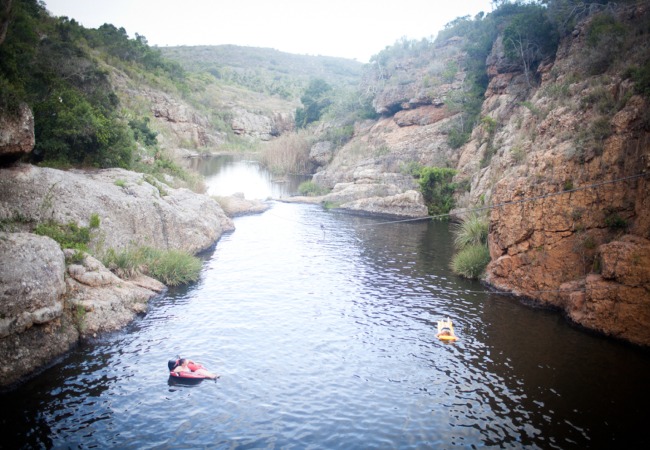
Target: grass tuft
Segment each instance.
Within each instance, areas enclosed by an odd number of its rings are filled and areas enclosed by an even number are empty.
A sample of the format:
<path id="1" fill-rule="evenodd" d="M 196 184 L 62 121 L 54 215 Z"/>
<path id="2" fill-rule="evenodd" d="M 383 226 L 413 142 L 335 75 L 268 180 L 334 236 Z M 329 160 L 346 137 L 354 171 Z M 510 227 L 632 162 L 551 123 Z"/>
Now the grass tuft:
<path id="1" fill-rule="evenodd" d="M 200 275 L 202 264 L 200 260 L 186 252 L 178 250 L 161 250 L 148 247 L 141 247 L 136 249 L 129 249 L 119 252 L 111 250 L 106 254 L 103 261 L 106 266 L 121 277 L 129 278 L 141 273 L 152 277 L 169 286 L 175 286 L 197 281 Z"/>
<path id="2" fill-rule="evenodd" d="M 457 274 L 472 279 L 476 279 L 480 277 L 488 263 L 490 262 L 490 256 L 488 247 L 483 244 L 474 244 L 465 247 L 453 257 L 451 265 L 452 270 Z"/>
<path id="3" fill-rule="evenodd" d="M 460 224 L 456 226 L 455 233 L 454 244 L 457 249 L 462 249 L 467 246 L 472 245 L 483 244 L 487 242 L 488 232 L 488 221 L 485 215 L 480 216 L 475 214 L 472 214 Z"/>

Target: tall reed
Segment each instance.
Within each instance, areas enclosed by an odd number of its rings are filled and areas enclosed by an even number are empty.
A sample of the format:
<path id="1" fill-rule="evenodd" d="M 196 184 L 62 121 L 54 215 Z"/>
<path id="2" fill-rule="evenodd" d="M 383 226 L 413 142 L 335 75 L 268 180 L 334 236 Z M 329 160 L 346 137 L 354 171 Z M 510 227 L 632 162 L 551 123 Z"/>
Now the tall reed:
<path id="1" fill-rule="evenodd" d="M 308 134 L 304 129 L 300 131 L 282 135 L 276 139 L 265 144 L 262 150 L 261 159 L 262 164 L 268 168 L 273 173 L 278 175 L 295 174 L 305 174 L 309 172 L 309 159 L 310 143 L 308 138 Z"/>

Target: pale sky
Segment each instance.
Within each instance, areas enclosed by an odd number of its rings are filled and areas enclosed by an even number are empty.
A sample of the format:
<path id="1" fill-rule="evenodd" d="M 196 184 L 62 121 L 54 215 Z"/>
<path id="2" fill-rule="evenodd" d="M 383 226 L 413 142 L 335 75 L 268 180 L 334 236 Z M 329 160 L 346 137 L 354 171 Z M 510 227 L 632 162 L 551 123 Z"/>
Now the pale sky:
<path id="1" fill-rule="evenodd" d="M 51 14 L 75 19 L 87 28 L 97 28 L 106 22 L 125 29 L 131 38 L 137 33 L 146 37 L 150 46 L 158 46 L 231 44 L 245 46 L 273 48 L 288 53 L 344 57 L 364 62 L 402 37 L 418 39 L 434 36 L 451 20 L 466 15 L 474 16 L 481 11 L 488 13 L 492 10 L 491 0 L 324 0 L 317 1 L 306 0 L 44 0 Z"/>

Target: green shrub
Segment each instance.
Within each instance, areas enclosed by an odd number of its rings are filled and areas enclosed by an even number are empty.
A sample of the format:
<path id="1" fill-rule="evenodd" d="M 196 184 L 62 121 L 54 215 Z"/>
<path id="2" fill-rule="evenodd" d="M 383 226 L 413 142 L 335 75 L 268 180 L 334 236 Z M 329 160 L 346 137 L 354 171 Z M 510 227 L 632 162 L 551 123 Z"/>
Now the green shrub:
<path id="1" fill-rule="evenodd" d="M 627 30 L 622 23 L 618 22 L 616 18 L 609 14 L 605 13 L 598 15 L 592 19 L 587 30 L 587 36 L 586 41 L 589 46 L 595 47 L 602 43 L 602 41 L 609 39 L 614 36 L 621 36 L 625 34 Z"/>
<path id="2" fill-rule="evenodd" d="M 351 140 L 353 136 L 354 132 L 354 125 L 347 125 L 342 127 L 330 128 L 326 130 L 324 137 L 323 135 L 323 140 L 330 141 L 336 147 L 340 147 Z"/>
<path id="3" fill-rule="evenodd" d="M 497 123 L 495 119 L 489 116 L 483 116 L 480 121 L 484 126 L 485 129 L 489 135 L 493 135 L 495 132 L 497 127 Z"/>
<path id="4" fill-rule="evenodd" d="M 469 141 L 471 135 L 471 131 L 466 131 L 459 127 L 460 128 L 451 128 L 447 136 L 447 144 L 453 149 L 457 149 L 461 147 Z"/>
<path id="5" fill-rule="evenodd" d="M 154 278 L 169 286 L 174 286 L 184 284 L 198 280 L 202 266 L 201 260 L 185 252 L 177 250 L 161 250 L 148 247 L 141 247 L 136 249 L 129 249 L 119 252 L 110 249 L 102 260 L 105 265 L 119 276 L 124 277 L 131 277 L 141 273 L 145 274 Z"/>
<path id="6" fill-rule="evenodd" d="M 472 214 L 455 227 L 455 234 L 454 243 L 457 249 L 462 249 L 471 245 L 486 244 L 488 235 L 489 224 L 487 216 L 475 214 Z"/>
<path id="7" fill-rule="evenodd" d="M 451 267 L 453 272 L 466 278 L 475 279 L 479 278 L 484 271 L 487 265 L 490 261 L 490 256 L 488 247 L 484 244 L 473 244 L 464 248 L 452 258 Z"/>
<path id="8" fill-rule="evenodd" d="M 506 55 L 513 63 L 517 64 L 522 68 L 529 83 L 531 82 L 537 66 L 544 58 L 554 55 L 559 41 L 559 37 L 548 19 L 545 6 L 533 3 L 516 3 L 516 12 L 510 19 L 503 32 L 503 42 Z"/>
<path id="9" fill-rule="evenodd" d="M 340 207 L 340 203 L 336 202 L 329 201 L 325 201 L 322 205 L 324 209 L 328 210 L 335 209 L 339 207 Z"/>
<path id="10" fill-rule="evenodd" d="M 75 249 L 81 251 L 87 251 L 91 236 L 89 227 L 81 227 L 72 221 L 67 224 L 61 224 L 51 220 L 46 222 L 40 223 L 35 227 L 34 232 L 36 234 L 49 237 L 56 241 L 64 249 Z"/>
<path id="11" fill-rule="evenodd" d="M 609 90 L 602 86 L 599 86 L 584 96 L 580 101 L 582 108 L 593 107 L 601 114 L 609 114 L 616 106 L 616 102 L 613 96 Z"/>
<path id="12" fill-rule="evenodd" d="M 296 110 L 295 115 L 296 128 L 304 128 L 310 123 L 318 121 L 332 103 L 331 94 L 332 88 L 324 79 L 313 79 L 301 97 L 303 107 Z"/>
<path id="13" fill-rule="evenodd" d="M 456 75 L 459 69 L 458 63 L 452 60 L 447 62 L 444 69 L 442 73 L 442 78 L 446 83 L 450 83 L 454 81 Z"/>
<path id="14" fill-rule="evenodd" d="M 608 228 L 615 229 L 625 229 L 628 225 L 626 220 L 619 215 L 619 214 L 614 212 L 610 212 L 605 218 L 605 224 Z"/>
<path id="15" fill-rule="evenodd" d="M 424 167 L 420 173 L 419 184 L 427 206 L 430 215 L 437 215 L 446 214 L 453 208 L 454 204 L 453 195 L 455 190 L 455 186 L 452 182 L 452 178 L 457 173 L 454 169 L 434 167 Z"/>
<path id="16" fill-rule="evenodd" d="M 131 119 L 128 123 L 133 132 L 134 138 L 140 142 L 147 146 L 154 146 L 158 143 L 156 138 L 158 133 L 149 128 L 150 117 Z"/>
<path id="17" fill-rule="evenodd" d="M 629 68 L 626 74 L 631 77 L 635 84 L 634 88 L 636 93 L 642 95 L 646 97 L 650 97 L 650 61 L 647 61 L 644 65 L 637 67 Z"/>
<path id="18" fill-rule="evenodd" d="M 159 182 L 153 175 L 145 174 L 143 176 L 143 180 L 145 181 L 157 189 L 160 195 L 160 196 L 164 196 L 168 195 L 168 193 L 165 188 L 163 183 Z"/>
<path id="19" fill-rule="evenodd" d="M 174 286 L 196 281 L 199 279 L 202 264 L 199 259 L 185 252 L 177 250 L 170 250 L 166 251 L 152 251 L 148 254 L 149 258 L 148 263 L 149 271 L 149 275 L 157 279 L 167 285 Z"/>
<path id="20" fill-rule="evenodd" d="M 326 194 L 328 190 L 320 186 L 312 181 L 305 181 L 298 186 L 298 191 L 301 195 L 308 196 L 318 196 Z"/>
<path id="21" fill-rule="evenodd" d="M 542 115 L 541 110 L 534 105 L 529 101 L 524 101 L 520 103 L 520 105 L 526 107 L 534 116 L 539 117 Z"/>
<path id="22" fill-rule="evenodd" d="M 95 229 L 99 228 L 100 224 L 100 218 L 98 214 L 96 213 L 92 213 L 90 217 L 89 224 L 89 228 L 91 229 Z"/>
<path id="23" fill-rule="evenodd" d="M 66 264 L 78 264 L 82 263 L 87 253 L 83 251 L 79 250 L 75 250 L 71 255 L 67 256 L 66 257 Z"/>
<path id="24" fill-rule="evenodd" d="M 588 66 L 589 73 L 593 75 L 605 72 L 618 57 L 621 53 L 627 31 L 626 27 L 610 14 L 602 13 L 592 19 L 587 30 L 587 35 L 586 40 L 587 44 L 585 55 Z"/>

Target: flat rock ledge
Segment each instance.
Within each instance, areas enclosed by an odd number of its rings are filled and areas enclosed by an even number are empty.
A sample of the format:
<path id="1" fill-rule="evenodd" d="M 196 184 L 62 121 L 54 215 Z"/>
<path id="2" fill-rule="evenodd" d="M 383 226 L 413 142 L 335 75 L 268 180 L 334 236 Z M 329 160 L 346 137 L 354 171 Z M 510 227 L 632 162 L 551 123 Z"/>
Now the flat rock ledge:
<path id="1" fill-rule="evenodd" d="M 340 195 L 340 193 L 332 193 L 322 196 L 297 196 L 286 198 L 277 199 L 277 201 L 289 203 L 328 204 L 333 208 L 355 213 L 390 217 L 407 218 L 424 218 L 428 217 L 428 211 L 420 192 L 412 190 L 387 196 L 375 195 L 364 196 L 355 199 L 355 196 Z"/>
<path id="2" fill-rule="evenodd" d="M 215 199 L 219 204 L 227 216 L 231 218 L 245 215 L 262 213 L 270 208 L 269 204 L 260 200 L 246 200 L 244 193 L 236 193 L 231 196 L 225 196 L 215 197 Z"/>

